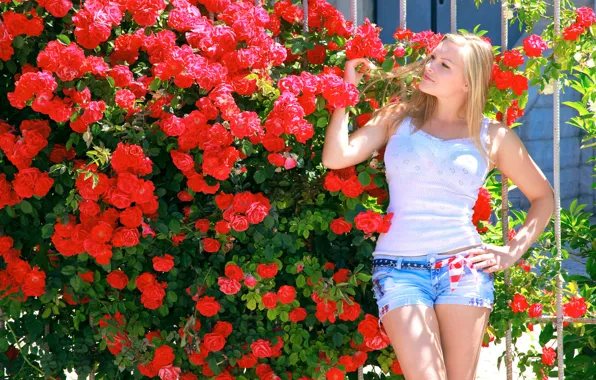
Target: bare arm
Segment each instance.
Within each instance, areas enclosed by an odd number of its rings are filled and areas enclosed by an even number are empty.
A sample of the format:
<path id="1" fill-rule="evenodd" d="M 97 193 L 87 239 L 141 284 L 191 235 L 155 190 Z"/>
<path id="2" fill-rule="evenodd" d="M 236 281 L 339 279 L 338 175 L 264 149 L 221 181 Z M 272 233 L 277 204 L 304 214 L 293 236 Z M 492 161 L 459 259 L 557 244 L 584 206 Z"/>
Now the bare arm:
<path id="1" fill-rule="evenodd" d="M 514 238 L 507 245 L 512 248 L 512 252 L 517 260 L 522 256 L 537 239 L 547 226 L 554 211 L 554 192 L 546 177 L 532 159 L 517 134 L 507 126 L 500 124 L 497 131 L 497 140 L 499 140 L 499 147 L 497 153 L 496 165 L 500 171 L 514 182 L 531 203 L 525 222 Z"/>
<path id="2" fill-rule="evenodd" d="M 364 126 L 350 134 L 348 131 L 348 117 L 344 107 L 335 109 L 328 126 L 326 132 L 322 155 L 322 162 L 324 166 L 330 169 L 339 169 L 359 164 L 369 158 L 375 150 L 378 150 L 387 144 L 388 117 L 392 110 L 396 112 L 394 108 L 390 106 L 374 113 L 370 120 Z"/>

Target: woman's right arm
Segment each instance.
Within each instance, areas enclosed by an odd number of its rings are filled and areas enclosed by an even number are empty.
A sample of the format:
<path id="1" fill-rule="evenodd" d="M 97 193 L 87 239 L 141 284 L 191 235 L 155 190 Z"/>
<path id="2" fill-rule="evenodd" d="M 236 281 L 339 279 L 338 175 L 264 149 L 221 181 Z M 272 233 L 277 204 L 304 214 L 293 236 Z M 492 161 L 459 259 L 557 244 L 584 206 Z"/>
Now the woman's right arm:
<path id="1" fill-rule="evenodd" d="M 389 125 L 389 115 L 394 114 L 395 110 L 393 106 L 389 106 L 375 112 L 369 121 L 362 127 L 350 134 L 348 130 L 348 116 L 344 107 L 335 109 L 328 125 L 325 138 L 322 155 L 322 163 L 326 168 L 333 169 L 340 169 L 358 164 L 370 158 L 372 154 L 375 150 L 379 150 L 386 145 Z"/>

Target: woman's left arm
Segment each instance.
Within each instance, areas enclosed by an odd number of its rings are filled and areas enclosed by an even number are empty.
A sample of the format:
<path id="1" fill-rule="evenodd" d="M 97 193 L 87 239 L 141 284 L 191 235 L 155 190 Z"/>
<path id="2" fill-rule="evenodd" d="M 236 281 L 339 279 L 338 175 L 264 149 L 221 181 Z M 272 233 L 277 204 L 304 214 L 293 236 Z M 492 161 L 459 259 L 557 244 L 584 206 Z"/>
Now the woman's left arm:
<path id="1" fill-rule="evenodd" d="M 496 131 L 494 135 L 493 144 L 496 149 L 496 167 L 518 187 L 531 203 L 531 207 L 528 211 L 525 222 L 514 238 L 503 247 L 488 245 L 487 249 L 478 251 L 472 261 L 475 262 L 474 268 L 487 268 L 483 271 L 488 273 L 506 269 L 516 263 L 538 238 L 547 226 L 554 211 L 554 191 L 544 174 L 529 155 L 522 141 L 512 129 L 501 123 L 495 127 Z"/>

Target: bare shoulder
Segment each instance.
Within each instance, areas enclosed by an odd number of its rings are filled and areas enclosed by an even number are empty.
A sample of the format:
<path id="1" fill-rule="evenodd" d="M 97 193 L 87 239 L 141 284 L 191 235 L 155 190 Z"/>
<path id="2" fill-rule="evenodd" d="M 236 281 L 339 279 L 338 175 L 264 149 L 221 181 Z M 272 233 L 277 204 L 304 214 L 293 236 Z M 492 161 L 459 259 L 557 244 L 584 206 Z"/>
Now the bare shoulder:
<path id="1" fill-rule="evenodd" d="M 523 143 L 515 131 L 501 121 L 490 119 L 489 118 L 487 138 L 488 137 L 487 146 L 491 160 L 495 164 L 491 169 L 498 165 L 498 158 L 509 151 L 518 150 L 523 147 Z"/>
<path id="2" fill-rule="evenodd" d="M 406 106 L 402 103 L 390 103 L 385 106 L 378 109 L 373 113 L 373 118 L 378 118 L 378 122 L 384 130 L 385 134 L 385 146 L 388 141 L 390 136 L 395 132 L 393 129 L 394 121 L 399 118 L 402 113 L 406 111 Z"/>

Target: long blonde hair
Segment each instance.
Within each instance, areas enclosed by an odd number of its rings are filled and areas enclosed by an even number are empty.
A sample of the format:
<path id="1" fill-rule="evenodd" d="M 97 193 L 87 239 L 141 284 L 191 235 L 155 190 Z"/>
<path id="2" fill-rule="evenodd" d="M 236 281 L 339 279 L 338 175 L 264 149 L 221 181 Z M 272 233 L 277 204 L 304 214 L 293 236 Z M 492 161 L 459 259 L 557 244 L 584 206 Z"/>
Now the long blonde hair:
<path id="1" fill-rule="evenodd" d="M 363 93 L 371 86 L 381 80 L 387 85 L 384 94 L 381 98 L 381 102 L 385 101 L 387 93 L 399 97 L 399 103 L 389 102 L 375 111 L 372 117 L 386 109 L 391 117 L 391 123 L 388 128 L 388 136 L 392 136 L 406 117 L 411 117 L 416 131 L 430 119 L 434 112 L 438 102 L 436 97 L 420 91 L 416 86 L 411 85 L 411 81 L 422 77 L 426 64 L 430 58 L 430 53 L 424 58 L 397 68 L 388 74 L 381 70 L 373 70 L 370 74 L 371 78 L 378 78 L 365 87 Z M 484 117 L 483 113 L 488 97 L 494 59 L 494 55 L 490 44 L 475 34 L 457 34 L 447 33 L 441 38 L 440 43 L 446 40 L 467 48 L 463 55 L 464 67 L 464 75 L 468 88 L 465 110 L 469 135 L 478 149 L 484 153 L 486 162 L 490 161 L 488 153 L 483 147 L 480 141 L 480 127 Z M 393 81 L 398 82 L 396 87 Z"/>

